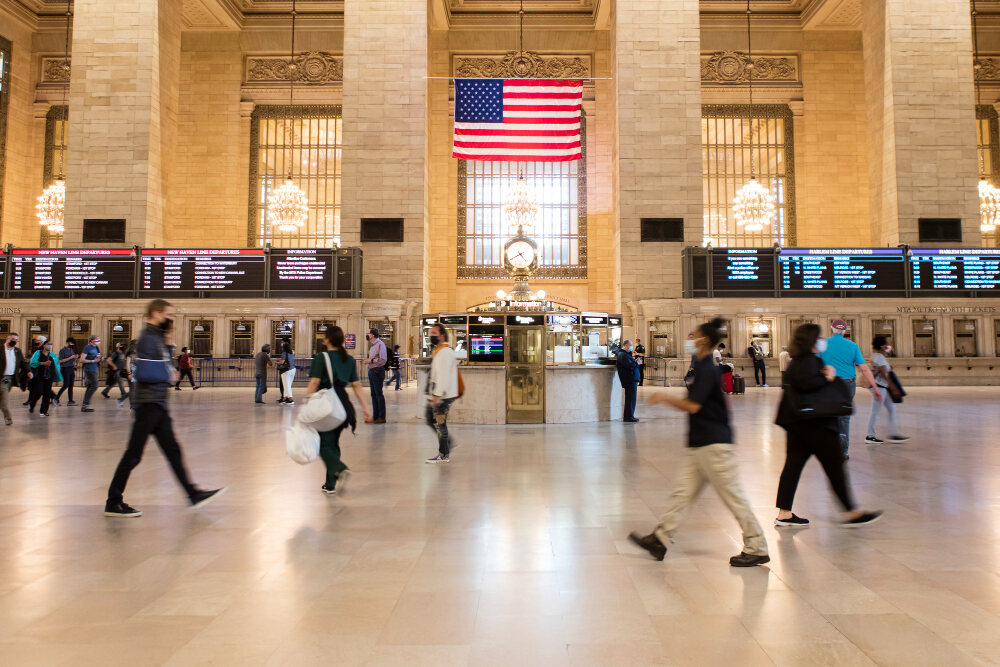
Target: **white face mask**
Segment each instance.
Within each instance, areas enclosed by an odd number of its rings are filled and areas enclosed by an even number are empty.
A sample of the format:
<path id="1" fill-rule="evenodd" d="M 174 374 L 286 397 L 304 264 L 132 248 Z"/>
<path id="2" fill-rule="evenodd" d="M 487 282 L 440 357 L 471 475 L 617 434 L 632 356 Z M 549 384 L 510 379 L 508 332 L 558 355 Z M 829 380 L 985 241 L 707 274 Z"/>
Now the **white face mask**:
<path id="1" fill-rule="evenodd" d="M 883 347 L 883 353 L 886 354 L 892 353 L 891 352 L 893 348 L 889 345 L 887 345 Z"/>
<path id="2" fill-rule="evenodd" d="M 823 354 L 827 350 L 828 344 L 826 338 L 819 338 L 816 343 L 815 348 L 819 354 Z"/>
<path id="3" fill-rule="evenodd" d="M 697 351 L 697 346 L 694 340 L 688 339 L 684 341 L 684 352 L 685 356 L 693 356 Z"/>

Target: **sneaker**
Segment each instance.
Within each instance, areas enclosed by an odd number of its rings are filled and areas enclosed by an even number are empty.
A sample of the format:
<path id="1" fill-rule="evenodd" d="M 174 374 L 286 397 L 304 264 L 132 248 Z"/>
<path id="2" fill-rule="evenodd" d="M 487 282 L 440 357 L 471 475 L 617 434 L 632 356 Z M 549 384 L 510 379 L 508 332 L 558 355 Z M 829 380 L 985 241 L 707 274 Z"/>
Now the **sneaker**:
<path id="1" fill-rule="evenodd" d="M 263 404 L 266 402 L 264 401 L 256 401 L 253 403 L 258 404 Z"/>
<path id="2" fill-rule="evenodd" d="M 852 528 L 867 525 L 875 522 L 882 516 L 883 512 L 879 510 L 866 512 L 853 519 L 841 522 L 840 526 L 844 528 Z"/>
<path id="3" fill-rule="evenodd" d="M 125 517 L 132 518 L 141 516 L 142 512 L 133 508 L 122 501 L 115 503 L 107 503 L 105 509 L 104 516 L 109 517 Z"/>
<path id="4" fill-rule="evenodd" d="M 896 444 L 907 442 L 910 438 L 908 436 L 898 435 L 893 435 L 889 437 L 889 442 Z"/>
<path id="5" fill-rule="evenodd" d="M 386 419 L 384 418 L 380 418 L 373 420 L 372 424 L 384 424 L 386 423 Z"/>
<path id="6" fill-rule="evenodd" d="M 667 553 L 667 548 L 654 533 L 644 536 L 641 535 L 637 532 L 633 531 L 629 536 L 630 541 L 648 552 L 658 561 L 662 561 Z"/>
<path id="7" fill-rule="evenodd" d="M 450 456 L 444 456 L 439 454 L 434 457 L 425 460 L 425 463 L 429 464 L 448 463 L 450 462 Z"/>
<path id="8" fill-rule="evenodd" d="M 336 492 L 340 495 L 344 495 L 351 473 L 350 469 L 345 469 L 339 473 L 336 482 Z"/>
<path id="9" fill-rule="evenodd" d="M 174 389 L 176 391 L 181 391 L 181 388 L 179 386 L 175 386 Z"/>
<path id="10" fill-rule="evenodd" d="M 43 417 L 47 418 L 49 416 L 48 413 L 39 413 L 39 417 Z"/>
<path id="11" fill-rule="evenodd" d="M 53 404 L 57 407 L 61 407 L 61 403 L 60 403 L 59 399 L 53 399 Z"/>
<path id="12" fill-rule="evenodd" d="M 202 387 L 199 386 L 201 385 L 197 385 L 193 387 L 192 386 L 192 390 L 196 390 Z"/>
<path id="13" fill-rule="evenodd" d="M 125 399 L 117 399 L 117 407 L 120 409 L 124 407 L 125 403 Z"/>
<path id="14" fill-rule="evenodd" d="M 78 404 L 74 401 L 68 401 L 67 406 L 75 406 Z"/>
<path id="15" fill-rule="evenodd" d="M 104 398 L 109 399 L 110 397 L 109 393 L 105 392 L 101 392 L 101 394 Z"/>
<path id="16" fill-rule="evenodd" d="M 810 525 L 810 521 L 807 519 L 799 517 L 793 513 L 790 518 L 783 519 L 775 518 L 774 526 L 793 527 L 805 527 Z"/>
<path id="17" fill-rule="evenodd" d="M 770 562 L 770 559 L 768 555 L 754 555 L 743 552 L 735 556 L 731 557 L 729 562 L 732 567 L 751 567 L 765 564 Z"/>
<path id="18" fill-rule="evenodd" d="M 868 436 L 864 441 L 868 444 L 884 444 L 884 441 L 876 437 L 872 436 Z"/>
<path id="19" fill-rule="evenodd" d="M 81 412 L 94 412 L 94 409 L 87 405 L 85 405 L 81 408 Z"/>
<path id="20" fill-rule="evenodd" d="M 5 418 L 5 424 L 6 426 L 10 426 L 13 424 L 13 420 L 11 419 Z"/>
<path id="21" fill-rule="evenodd" d="M 324 494 L 329 495 L 334 495 L 337 493 L 335 489 L 335 488 L 327 486 L 325 483 L 321 488 L 321 490 Z"/>
<path id="22" fill-rule="evenodd" d="M 211 502 L 224 493 L 227 487 L 223 487 L 215 490 L 196 490 L 191 498 L 191 508 L 198 508 Z"/>
<path id="23" fill-rule="evenodd" d="M 286 401 L 285 400 L 285 405 L 290 405 L 288 406 L 295 405 L 295 401 L 290 399 Z"/>

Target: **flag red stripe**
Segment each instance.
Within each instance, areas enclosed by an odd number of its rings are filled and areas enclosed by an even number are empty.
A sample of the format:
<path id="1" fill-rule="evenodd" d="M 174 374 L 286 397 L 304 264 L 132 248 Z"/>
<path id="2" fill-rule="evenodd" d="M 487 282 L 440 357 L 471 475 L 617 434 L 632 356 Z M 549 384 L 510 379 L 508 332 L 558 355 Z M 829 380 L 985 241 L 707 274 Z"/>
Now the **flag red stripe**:
<path id="1" fill-rule="evenodd" d="M 562 149 L 579 148 L 581 144 L 580 140 L 563 143 L 510 142 L 472 142 L 455 140 L 453 146 L 467 148 L 512 148 L 535 149 Z"/>
<path id="2" fill-rule="evenodd" d="M 564 156 L 542 156 L 520 155 L 490 155 L 486 156 L 477 154 L 469 154 L 453 152 L 452 157 L 463 159 L 491 161 L 564 161 L 577 160 L 582 158 L 582 153 L 577 153 Z"/>
<path id="3" fill-rule="evenodd" d="M 582 86 L 582 80 L 546 80 L 508 79 L 504 81 L 504 85 L 529 86 L 562 86 L 567 87 Z"/>
<path id="4" fill-rule="evenodd" d="M 457 123 L 454 131 L 456 135 L 502 136 L 550 136 L 554 137 L 565 136 L 578 136 L 580 133 L 580 129 L 537 130 L 515 129 L 469 129 L 458 127 Z"/>
<path id="5" fill-rule="evenodd" d="M 511 91 L 503 93 L 504 99 L 534 99 L 541 98 L 578 100 L 582 98 L 582 92 L 572 92 L 568 93 L 562 92 L 530 92 Z"/>
<path id="6" fill-rule="evenodd" d="M 581 104 L 571 105 L 518 105 L 504 104 L 503 111 L 536 111 L 540 112 L 545 111 L 577 111 L 581 109 Z"/>
<path id="7" fill-rule="evenodd" d="M 562 124 L 579 123 L 580 121 L 579 117 L 557 118 L 545 118 L 539 117 L 535 118 L 521 117 L 517 117 L 513 118 L 504 118 L 503 124 L 538 124 L 543 123 Z"/>

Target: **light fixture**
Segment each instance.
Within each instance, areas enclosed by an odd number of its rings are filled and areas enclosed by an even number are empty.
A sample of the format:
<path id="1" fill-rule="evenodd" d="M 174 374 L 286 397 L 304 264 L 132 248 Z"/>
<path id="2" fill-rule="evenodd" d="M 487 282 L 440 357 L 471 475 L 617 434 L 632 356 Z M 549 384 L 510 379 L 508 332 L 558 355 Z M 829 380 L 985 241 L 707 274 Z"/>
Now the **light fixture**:
<path id="1" fill-rule="evenodd" d="M 244 332 L 246 331 L 246 327 L 244 323 L 243 322 L 239 322 L 236 328 L 236 331 L 240 332 Z"/>
<path id="2" fill-rule="evenodd" d="M 120 321 L 115 323 L 113 327 L 113 332 L 119 333 L 124 331 L 124 327 Z"/>
<path id="3" fill-rule="evenodd" d="M 759 320 L 752 327 L 752 332 L 755 334 L 765 334 L 769 332 L 769 327 L 765 321 Z"/>
<path id="4" fill-rule="evenodd" d="M 737 227 L 749 232 L 758 232 L 774 221 L 776 208 L 774 195 L 757 181 L 755 171 L 755 156 L 753 142 L 753 70 L 754 66 L 752 52 L 751 29 L 751 13 L 750 0 L 747 0 L 746 11 L 747 22 L 748 62 L 747 66 L 749 89 L 748 119 L 749 125 L 750 180 L 738 191 L 733 201 L 733 213 Z"/>
<path id="5" fill-rule="evenodd" d="M 36 212 L 40 224 L 53 234 L 60 234 L 64 232 L 65 196 L 66 191 L 64 171 L 66 144 L 66 129 L 68 114 L 68 108 L 66 100 L 66 91 L 69 85 L 68 81 L 63 88 L 63 96 L 61 132 L 62 137 L 59 151 L 60 159 L 59 172 L 55 181 L 45 188 L 41 196 L 37 197 Z M 68 72 L 70 68 L 69 59 L 69 43 L 71 19 L 72 15 L 70 1 L 67 0 L 65 40 L 63 68 Z"/>
<path id="6" fill-rule="evenodd" d="M 79 321 L 75 321 L 72 325 L 72 331 L 74 332 L 78 332 L 82 331 L 82 327 Z"/>
<path id="7" fill-rule="evenodd" d="M 289 117 L 289 146 L 288 173 L 286 182 L 271 192 L 267 207 L 269 223 L 280 233 L 295 233 L 305 226 L 309 210 L 307 195 L 292 181 L 294 152 L 294 120 Z M 291 12 L 291 52 L 288 70 L 289 86 L 289 107 L 294 106 L 294 82 L 297 77 L 297 67 L 295 61 L 295 40 L 296 2 L 293 0 Z"/>
<path id="8" fill-rule="evenodd" d="M 205 331 L 204 326 L 200 323 L 198 323 L 194 326 L 193 331 L 199 333 L 200 333 Z"/>
<path id="9" fill-rule="evenodd" d="M 504 217 L 510 231 L 515 234 L 522 230 L 527 231 L 531 230 L 535 223 L 539 207 L 532 190 L 523 176 L 520 174 L 515 184 L 507 193 L 502 206 Z"/>
<path id="10" fill-rule="evenodd" d="M 31 325 L 30 330 L 32 332 L 41 332 L 41 328 L 39 324 L 35 322 Z"/>
<path id="11" fill-rule="evenodd" d="M 980 217 L 980 229 L 982 233 L 990 233 L 995 231 L 1000 223 L 1000 190 L 990 183 L 986 176 L 984 153 L 977 148 L 980 180 L 978 186 Z M 972 0 L 971 7 L 971 14 L 974 48 L 974 76 L 976 113 L 977 119 L 977 135 L 979 131 L 978 109 L 981 102 L 981 93 L 980 74 L 981 64 L 979 60 L 977 16 L 976 0 Z"/>

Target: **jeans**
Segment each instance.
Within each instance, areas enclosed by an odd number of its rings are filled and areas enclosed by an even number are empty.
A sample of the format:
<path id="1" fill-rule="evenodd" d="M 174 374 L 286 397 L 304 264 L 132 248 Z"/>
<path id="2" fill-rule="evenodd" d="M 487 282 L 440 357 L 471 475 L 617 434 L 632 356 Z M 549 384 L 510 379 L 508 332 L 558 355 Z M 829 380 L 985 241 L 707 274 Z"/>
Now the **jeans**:
<path id="1" fill-rule="evenodd" d="M 397 368 L 392 368 L 392 376 L 387 379 L 385 385 L 386 386 L 390 385 L 395 380 L 395 389 L 400 391 L 401 385 L 401 375 L 400 370 L 397 366 Z"/>
<path id="2" fill-rule="evenodd" d="M 776 505 L 779 509 L 791 511 L 797 487 L 803 468 L 811 456 L 816 456 L 823 468 L 833 490 L 846 512 L 856 508 L 847 481 L 847 475 L 838 437 L 831 429 L 824 427 L 814 427 L 805 422 L 790 425 L 787 432 L 786 449 L 786 460 L 780 478 L 777 494 Z"/>
<path id="3" fill-rule="evenodd" d="M 764 360 L 754 360 L 754 367 L 755 381 L 758 386 L 767 384 L 766 377 L 766 368 Z"/>
<path id="4" fill-rule="evenodd" d="M 135 418 L 126 450 L 116 469 L 108 491 L 107 504 L 111 504 L 123 501 L 123 494 L 131 472 L 141 461 L 145 445 L 150 435 L 155 437 L 160 448 L 170 465 L 178 481 L 189 498 L 193 499 L 196 489 L 190 481 L 184 464 L 183 455 L 172 429 L 172 421 L 166 406 L 154 403 L 143 403 L 136 406 Z"/>
<path id="5" fill-rule="evenodd" d="M 735 517 L 742 530 L 744 543 L 743 552 L 754 555 L 768 555 L 767 544 L 761 528 L 747 501 L 739 482 L 734 445 L 721 443 L 700 447 L 688 447 L 680 464 L 673 491 L 669 500 L 667 512 L 662 516 L 655 531 L 657 537 L 665 546 L 670 543 L 673 535 L 690 507 L 700 494 L 706 483 L 711 485 Z"/>
<path id="6" fill-rule="evenodd" d="M 348 468 L 341 460 L 341 449 L 339 445 L 339 438 L 341 433 L 347 425 L 346 422 L 333 430 L 320 433 L 320 448 L 319 455 L 326 467 L 326 480 L 325 484 L 327 488 L 334 489 L 339 474 Z"/>
<path id="7" fill-rule="evenodd" d="M 73 403 L 73 391 L 75 380 L 75 368 L 71 366 L 62 366 L 61 370 L 63 377 L 63 383 L 57 395 L 57 399 L 61 398 L 64 392 L 68 392 L 68 401 Z"/>
<path id="8" fill-rule="evenodd" d="M 851 415 L 843 416 L 837 418 L 837 424 L 842 454 L 847 457 L 849 447 L 850 429 L 850 425 Z M 848 388 L 853 403 L 857 388 L 855 379 L 843 379 Z"/>
<path id="9" fill-rule="evenodd" d="M 263 397 L 266 390 L 267 379 L 265 375 L 256 375 L 255 378 L 256 383 L 255 394 L 255 403 L 259 403 L 263 402 Z"/>
<path id="10" fill-rule="evenodd" d="M 196 386 L 193 378 L 193 374 L 192 369 L 180 369 L 178 379 L 175 385 L 175 387 L 179 388 L 181 383 L 186 376 L 192 388 Z"/>
<path id="11" fill-rule="evenodd" d="M 383 386 L 385 379 L 385 367 L 369 368 L 368 375 L 372 404 L 373 419 L 386 419 L 386 405 L 383 390 Z"/>
<path id="12" fill-rule="evenodd" d="M 427 405 L 425 413 L 425 417 L 426 423 L 437 433 L 439 448 L 439 454 L 444 457 L 450 456 L 450 438 L 447 426 L 447 417 L 451 406 L 456 399 L 454 398 L 438 398 L 437 405 L 433 405 L 428 397 Z"/>
<path id="13" fill-rule="evenodd" d="M 84 368 L 84 376 L 85 392 L 83 402 L 83 406 L 89 406 L 93 395 L 97 392 L 98 385 L 97 370 L 91 370 Z"/>
<path id="14" fill-rule="evenodd" d="M 890 397 L 888 389 L 884 387 L 880 387 L 882 400 L 874 397 L 874 389 L 869 388 L 873 398 L 871 413 L 868 425 L 867 437 L 876 438 L 876 431 L 877 417 L 883 405 L 888 413 L 889 425 L 889 437 L 899 435 L 899 430 L 896 409 L 896 405 Z"/>
<path id="15" fill-rule="evenodd" d="M 29 413 L 33 411 L 40 397 L 41 403 L 39 413 L 45 415 L 48 413 L 52 391 L 53 380 L 40 378 L 35 377 L 32 381 L 34 384 L 33 390 L 29 397 Z"/>
<path id="16" fill-rule="evenodd" d="M 637 384 L 634 380 L 624 384 L 623 388 L 624 390 L 625 400 L 623 417 L 623 421 L 627 422 L 635 420 L 634 411 L 635 413 L 637 398 Z"/>
<path id="17" fill-rule="evenodd" d="M 108 373 L 106 388 L 102 393 L 105 397 L 109 397 L 110 391 L 116 384 L 120 392 L 119 400 L 123 401 L 129 397 L 130 393 L 126 388 L 126 385 L 129 384 L 126 378 L 121 377 L 117 371 L 112 371 Z"/>

